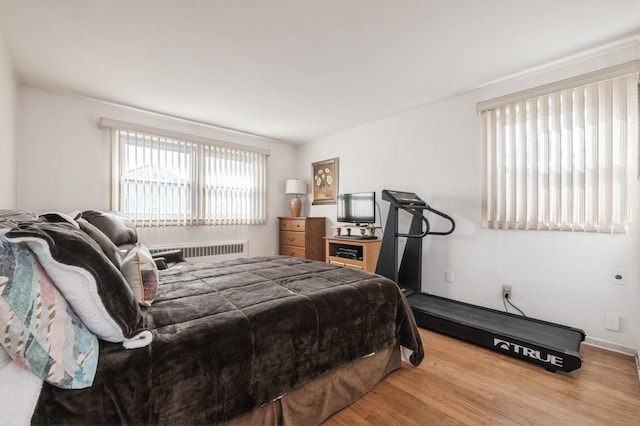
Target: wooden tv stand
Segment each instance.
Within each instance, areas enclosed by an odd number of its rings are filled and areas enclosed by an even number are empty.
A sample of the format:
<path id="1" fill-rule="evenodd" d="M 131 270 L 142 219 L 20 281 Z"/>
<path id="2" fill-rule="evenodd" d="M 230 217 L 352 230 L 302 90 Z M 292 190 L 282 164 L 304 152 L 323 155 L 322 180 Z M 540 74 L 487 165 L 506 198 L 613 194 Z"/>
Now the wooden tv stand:
<path id="1" fill-rule="evenodd" d="M 325 237 L 325 258 L 326 262 L 334 265 L 371 272 L 375 272 L 376 267 L 381 245 L 381 239 L 358 239 Z M 342 249 L 349 253 L 357 253 L 355 258 L 339 256 L 338 255 Z"/>

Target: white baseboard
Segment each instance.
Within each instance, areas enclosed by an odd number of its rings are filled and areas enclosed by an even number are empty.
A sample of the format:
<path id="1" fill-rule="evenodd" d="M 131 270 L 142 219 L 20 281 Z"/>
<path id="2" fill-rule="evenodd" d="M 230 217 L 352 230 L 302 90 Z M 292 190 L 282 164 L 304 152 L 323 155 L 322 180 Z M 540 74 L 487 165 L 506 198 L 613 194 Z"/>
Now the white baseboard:
<path id="1" fill-rule="evenodd" d="M 634 357 L 638 358 L 638 349 L 636 348 L 630 347 L 601 339 L 596 338 L 587 336 L 584 341 L 585 344 L 603 349 L 615 352 Z"/>

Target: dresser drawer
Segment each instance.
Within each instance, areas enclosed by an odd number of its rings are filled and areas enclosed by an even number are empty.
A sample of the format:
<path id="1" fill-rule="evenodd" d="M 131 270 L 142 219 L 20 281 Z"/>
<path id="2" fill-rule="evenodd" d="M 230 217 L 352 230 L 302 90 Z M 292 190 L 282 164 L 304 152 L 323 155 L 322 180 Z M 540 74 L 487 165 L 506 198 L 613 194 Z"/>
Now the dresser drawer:
<path id="1" fill-rule="evenodd" d="M 306 229 L 306 221 L 303 219 L 280 219 L 280 231 L 289 231 L 304 232 Z"/>
<path id="2" fill-rule="evenodd" d="M 290 245 L 294 246 L 305 247 L 305 235 L 304 233 L 288 231 L 280 231 L 280 245 Z"/>
<path id="3" fill-rule="evenodd" d="M 288 245 L 280 245 L 280 250 L 279 254 L 282 255 L 301 258 L 305 258 L 306 253 L 304 247 L 300 247 Z"/>
<path id="4" fill-rule="evenodd" d="M 278 242 L 279 246 L 280 254 L 295 257 L 307 259 L 325 261 L 324 246 L 325 224 L 325 218 L 321 217 L 279 217 L 279 238 Z"/>
<path id="5" fill-rule="evenodd" d="M 353 264 L 345 262 L 344 265 L 345 268 L 353 269 L 358 270 L 364 270 L 363 266 L 361 265 Z"/>

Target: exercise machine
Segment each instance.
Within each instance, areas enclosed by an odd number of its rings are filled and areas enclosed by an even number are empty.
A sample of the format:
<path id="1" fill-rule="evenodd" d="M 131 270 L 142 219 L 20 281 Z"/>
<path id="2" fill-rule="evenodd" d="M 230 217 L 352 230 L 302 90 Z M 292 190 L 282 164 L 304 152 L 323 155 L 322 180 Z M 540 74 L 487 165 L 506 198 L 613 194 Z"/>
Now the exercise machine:
<path id="1" fill-rule="evenodd" d="M 579 352 L 580 344 L 585 338 L 584 331 L 571 327 L 491 309 L 421 292 L 422 274 L 422 239 L 429 235 L 449 235 L 455 231 L 455 221 L 449 216 L 431 207 L 415 193 L 389 190 L 382 190 L 382 200 L 389 201 L 390 205 L 376 269 L 376 273 L 393 280 L 401 287 L 414 314 L 418 326 L 470 342 L 538 365 L 550 371 L 570 372 L 580 367 L 582 362 Z M 444 231 L 433 231 L 425 212 L 430 212 L 449 222 L 450 228 Z M 399 215 L 402 211 L 412 216 L 408 233 L 399 233 Z M 403 254 L 398 268 L 398 238 L 406 238 Z"/>

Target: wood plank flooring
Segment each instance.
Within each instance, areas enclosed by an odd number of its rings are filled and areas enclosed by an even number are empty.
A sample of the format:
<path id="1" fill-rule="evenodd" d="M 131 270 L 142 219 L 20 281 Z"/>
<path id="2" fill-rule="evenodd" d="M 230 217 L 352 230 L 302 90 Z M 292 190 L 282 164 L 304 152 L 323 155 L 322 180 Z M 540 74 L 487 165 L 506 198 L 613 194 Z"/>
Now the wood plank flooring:
<path id="1" fill-rule="evenodd" d="M 542 368 L 474 345 L 421 329 L 421 334 L 426 354 L 425 359 L 418 368 L 404 363 L 401 369 L 392 373 L 360 400 L 325 421 L 324 426 L 357 425 L 465 425 L 488 424 L 515 425 L 640 425 L 640 386 L 634 358 L 585 345 L 581 347 L 582 367 L 570 373 L 550 373 Z"/>

